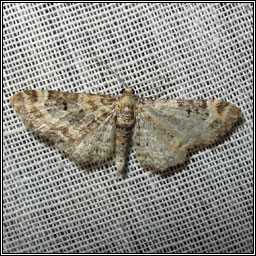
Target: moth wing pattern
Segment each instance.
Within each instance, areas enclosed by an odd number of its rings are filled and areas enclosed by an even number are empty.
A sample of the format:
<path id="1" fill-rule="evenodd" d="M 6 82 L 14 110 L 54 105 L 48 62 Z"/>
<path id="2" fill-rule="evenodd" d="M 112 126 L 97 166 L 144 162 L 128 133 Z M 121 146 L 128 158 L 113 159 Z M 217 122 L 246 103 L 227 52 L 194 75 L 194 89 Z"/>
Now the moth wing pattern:
<path id="1" fill-rule="evenodd" d="M 142 165 L 158 170 L 162 170 L 175 165 L 183 163 L 186 159 L 187 153 L 196 149 L 210 144 L 216 141 L 229 131 L 235 123 L 240 117 L 241 111 L 238 107 L 228 102 L 212 100 L 169 100 L 158 100 L 150 102 L 139 103 L 137 111 L 136 123 L 134 129 L 133 140 L 133 144 L 136 150 L 138 159 Z"/>
<path id="2" fill-rule="evenodd" d="M 114 112 L 116 98 L 108 96 L 78 93 L 54 91 L 48 90 L 28 90 L 15 94 L 11 99 L 11 103 L 15 110 L 22 118 L 27 127 L 33 130 L 38 134 L 48 138 L 57 145 L 58 148 L 68 154 L 77 162 L 86 162 L 93 163 L 103 161 L 114 153 L 115 141 L 115 116 Z"/>

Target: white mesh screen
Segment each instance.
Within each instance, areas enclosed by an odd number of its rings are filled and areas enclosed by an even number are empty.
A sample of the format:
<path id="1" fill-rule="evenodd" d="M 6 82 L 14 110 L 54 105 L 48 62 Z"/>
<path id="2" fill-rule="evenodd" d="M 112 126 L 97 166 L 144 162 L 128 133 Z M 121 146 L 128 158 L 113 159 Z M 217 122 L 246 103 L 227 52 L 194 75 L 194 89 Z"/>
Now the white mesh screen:
<path id="1" fill-rule="evenodd" d="M 3 252 L 8 253 L 198 253 L 249 253 L 253 251 L 253 110 L 253 3 L 199 3 L 176 4 L 170 3 L 111 3 L 107 4 L 93 3 L 74 4 L 64 3 L 3 3 L 3 130 Z M 77 92 L 88 92 L 118 95 L 124 86 L 133 86 L 137 96 L 157 96 L 161 98 L 182 98 L 219 99 L 234 103 L 242 109 L 243 119 L 228 136 L 219 143 L 191 155 L 186 165 L 164 176 L 147 171 L 138 163 L 134 149 L 129 153 L 127 177 L 123 179 L 117 175 L 115 164 L 111 162 L 88 170 L 78 168 L 76 164 L 62 155 L 55 147 L 46 145 L 44 139 L 35 136 L 27 130 L 9 103 L 10 97 L 16 92 L 28 89 L 50 89 Z"/>

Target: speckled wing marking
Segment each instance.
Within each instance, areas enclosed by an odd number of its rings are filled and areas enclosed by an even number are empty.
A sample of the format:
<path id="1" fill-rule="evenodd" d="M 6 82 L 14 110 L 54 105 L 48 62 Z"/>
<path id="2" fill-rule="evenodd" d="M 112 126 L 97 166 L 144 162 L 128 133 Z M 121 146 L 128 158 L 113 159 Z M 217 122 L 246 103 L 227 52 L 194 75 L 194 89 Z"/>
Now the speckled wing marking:
<path id="1" fill-rule="evenodd" d="M 99 162 L 104 160 L 110 156 L 114 151 L 115 145 L 115 98 L 102 95 L 96 95 L 55 91 L 29 90 L 15 94 L 11 99 L 11 103 L 17 112 L 22 118 L 27 126 L 39 134 L 45 136 L 50 139 L 56 144 L 58 148 L 68 154 L 78 162 Z"/>
<path id="2" fill-rule="evenodd" d="M 182 163 L 186 160 L 187 153 L 192 150 L 212 143 L 217 140 L 230 130 L 237 120 L 240 118 L 241 110 L 233 104 L 226 102 L 211 100 L 158 100 L 153 102 L 140 103 L 137 108 L 137 114 L 133 137 L 133 143 L 136 149 L 138 159 L 142 165 L 160 170 Z"/>

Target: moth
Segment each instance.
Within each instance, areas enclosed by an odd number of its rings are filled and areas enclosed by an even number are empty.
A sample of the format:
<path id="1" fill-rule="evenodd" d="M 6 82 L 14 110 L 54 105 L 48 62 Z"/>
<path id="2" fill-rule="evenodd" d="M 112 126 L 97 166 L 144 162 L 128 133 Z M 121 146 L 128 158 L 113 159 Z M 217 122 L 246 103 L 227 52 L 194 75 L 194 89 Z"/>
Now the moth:
<path id="1" fill-rule="evenodd" d="M 138 100 L 131 88 L 124 88 L 121 97 L 114 97 L 103 95 L 41 90 L 29 90 L 17 93 L 11 99 L 11 104 L 24 121 L 26 125 L 40 135 L 45 136 L 54 142 L 58 148 L 80 163 L 93 163 L 102 162 L 114 154 L 118 172 L 123 173 L 126 161 L 128 147 L 133 145 L 136 150 L 138 160 L 144 166 L 158 170 L 163 170 L 182 163 L 186 160 L 188 152 L 210 144 L 218 140 L 228 132 L 241 117 L 241 109 L 228 102 L 213 100 L 188 100 L 160 99 L 153 101 Z"/>

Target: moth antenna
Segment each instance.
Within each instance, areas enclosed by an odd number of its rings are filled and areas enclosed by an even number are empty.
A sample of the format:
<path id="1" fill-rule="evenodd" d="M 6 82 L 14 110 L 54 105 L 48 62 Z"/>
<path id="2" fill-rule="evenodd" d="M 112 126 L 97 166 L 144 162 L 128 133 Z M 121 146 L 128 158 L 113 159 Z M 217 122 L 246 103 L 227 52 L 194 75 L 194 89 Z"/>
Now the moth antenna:
<path id="1" fill-rule="evenodd" d="M 92 52 L 90 53 L 94 54 L 95 57 L 98 63 L 105 66 L 109 71 L 113 74 L 120 84 L 124 85 L 125 84 L 123 79 L 113 70 L 107 62 L 99 58 L 97 54 L 95 53 L 97 52 Z"/>
<path id="2" fill-rule="evenodd" d="M 170 79 L 169 80 L 174 79 L 171 77 L 163 77 L 159 78 L 154 78 L 146 80 L 140 83 L 135 84 L 128 87 L 133 87 L 143 85 L 147 83 L 155 82 L 158 81 Z M 150 98 L 148 99 L 154 99 L 162 95 L 163 93 L 164 92 L 160 92 L 155 95 L 153 96 L 143 96 L 144 99 Z M 140 98 L 139 96 L 135 96 L 136 98 Z"/>
<path id="3" fill-rule="evenodd" d="M 162 95 L 163 95 L 163 92 L 160 92 L 155 95 L 151 96 L 144 96 L 143 95 L 143 99 L 152 99 L 153 100 L 157 98 Z M 138 96 L 135 95 L 135 97 L 134 95 L 135 99 L 141 99 L 142 97 Z"/>

